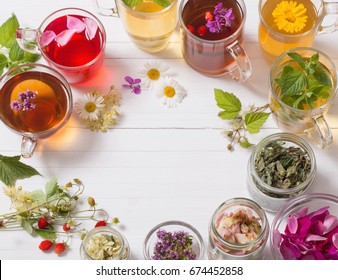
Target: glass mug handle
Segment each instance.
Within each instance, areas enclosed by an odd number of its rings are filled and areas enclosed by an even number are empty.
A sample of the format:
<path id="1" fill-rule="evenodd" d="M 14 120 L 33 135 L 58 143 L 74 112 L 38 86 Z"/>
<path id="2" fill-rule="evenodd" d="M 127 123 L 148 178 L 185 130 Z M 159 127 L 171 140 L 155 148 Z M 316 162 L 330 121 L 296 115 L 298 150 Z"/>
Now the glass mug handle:
<path id="1" fill-rule="evenodd" d="M 115 5 L 112 7 L 103 7 L 100 0 L 93 0 L 94 7 L 95 7 L 98 13 L 104 16 L 108 16 L 119 17 L 118 9 L 116 4 L 116 0 L 113 0 L 113 1 Z"/>
<path id="2" fill-rule="evenodd" d="M 322 149 L 326 148 L 328 145 L 332 143 L 333 139 L 333 137 L 330 129 L 323 115 L 319 115 L 312 118 L 312 122 L 313 121 L 315 125 L 314 127 L 307 130 L 305 132 L 310 140 L 312 142 Z"/>
<path id="3" fill-rule="evenodd" d="M 236 80 L 240 81 L 238 82 L 243 82 L 250 78 L 252 74 L 252 70 L 251 63 L 245 51 L 239 42 L 236 39 L 236 41 L 231 44 L 231 45 L 227 46 L 227 50 L 231 55 L 235 61 L 237 65 L 237 67 L 236 68 L 229 71 L 231 76 Z M 234 70 L 239 70 L 237 71 Z"/>
<path id="4" fill-rule="evenodd" d="M 325 17 L 329 15 L 337 15 L 336 21 L 333 24 L 326 26 L 321 25 L 319 28 L 318 33 L 319 34 L 331 33 L 337 30 L 338 28 L 338 2 L 324 2 L 324 15 Z"/>
<path id="5" fill-rule="evenodd" d="M 30 158 L 33 154 L 35 150 L 37 144 L 37 140 L 33 138 L 27 136 L 23 136 L 22 140 L 21 149 L 21 154 L 23 158 Z"/>
<path id="6" fill-rule="evenodd" d="M 24 28 L 18 28 L 16 31 L 16 39 L 21 48 L 25 51 L 32 53 L 39 53 L 39 49 L 37 44 L 39 35 L 38 36 L 39 32 L 38 31 L 34 29 Z"/>

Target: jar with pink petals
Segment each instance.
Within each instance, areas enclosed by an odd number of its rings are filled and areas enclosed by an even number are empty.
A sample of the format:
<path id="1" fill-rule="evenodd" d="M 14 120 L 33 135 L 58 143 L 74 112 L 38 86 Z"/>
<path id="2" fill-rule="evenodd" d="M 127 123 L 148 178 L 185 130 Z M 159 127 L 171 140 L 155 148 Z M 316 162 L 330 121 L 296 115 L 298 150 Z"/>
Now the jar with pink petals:
<path id="1" fill-rule="evenodd" d="M 209 238 L 207 254 L 209 259 L 216 260 L 240 260 L 263 259 L 264 255 L 264 249 L 268 240 L 269 230 L 269 225 L 265 211 L 255 201 L 245 198 L 234 198 L 226 201 L 219 206 L 214 213 L 210 222 L 209 231 Z"/>

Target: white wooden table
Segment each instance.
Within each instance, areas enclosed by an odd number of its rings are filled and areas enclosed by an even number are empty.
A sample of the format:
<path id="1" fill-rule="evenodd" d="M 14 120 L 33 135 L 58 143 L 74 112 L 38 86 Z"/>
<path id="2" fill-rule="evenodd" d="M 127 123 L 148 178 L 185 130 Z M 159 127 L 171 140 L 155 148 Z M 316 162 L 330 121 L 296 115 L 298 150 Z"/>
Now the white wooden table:
<path id="1" fill-rule="evenodd" d="M 198 229 L 207 244 L 209 220 L 215 209 L 225 200 L 235 197 L 249 197 L 246 187 L 247 164 L 251 151 L 238 148 L 233 152 L 229 152 L 226 147 L 228 141 L 220 134 L 226 123 L 217 117 L 219 109 L 215 103 L 213 89 L 218 88 L 233 92 L 247 105 L 251 103 L 262 105 L 267 103 L 269 62 L 263 59 L 257 40 L 258 15 L 257 0 L 247 0 L 247 17 L 245 33 L 245 47 L 252 63 L 254 73 L 250 80 L 243 85 L 226 78 L 208 78 L 194 71 L 184 61 L 181 54 L 179 29 L 176 30 L 167 49 L 157 54 L 148 54 L 138 49 L 130 40 L 125 32 L 120 19 L 99 16 L 107 31 L 106 60 L 99 76 L 82 86 L 72 86 L 74 99 L 95 88 L 106 90 L 113 83 L 122 91 L 123 99 L 121 108 L 122 116 L 117 126 L 106 134 L 91 132 L 74 115 L 62 131 L 46 140 L 40 141 L 33 157 L 23 161 L 37 169 L 44 177 L 33 177 L 19 183 L 27 190 L 41 188 L 53 176 L 57 176 L 60 183 L 65 183 L 74 178 L 80 178 L 86 186 L 84 197 L 93 196 L 100 207 L 104 208 L 113 216 L 118 216 L 122 223 L 119 228 L 129 241 L 133 259 L 143 259 L 142 247 L 145 236 L 154 225 L 167 220 L 181 220 L 189 223 Z M 144 90 L 139 96 L 122 89 L 125 74 L 135 77 L 146 62 L 157 60 L 170 66 L 174 78 L 188 91 L 188 95 L 176 109 L 167 109 L 158 99 Z M 79 7 L 95 13 L 91 0 L 62 0 L 54 1 L 32 0 L 1 0 L 0 21 L 5 21 L 14 11 L 22 26 L 37 27 L 47 15 L 58 9 L 68 7 Z M 334 142 L 327 150 L 314 149 L 318 166 L 318 172 L 312 191 L 338 194 L 337 174 L 338 170 L 338 106 L 337 97 L 328 116 L 328 121 L 334 135 Z M 0 234 L 0 259 L 58 259 L 54 253 L 44 254 L 37 247 L 42 238 L 29 236 L 25 231 L 2 232 Z M 21 137 L 10 131 L 0 123 L 0 154 L 10 156 L 19 155 Z M 338 33 L 317 37 L 314 46 L 328 54 L 338 66 Z M 269 134 L 280 132 L 271 117 L 264 126 L 262 132 L 249 139 L 256 143 Z M 72 239 L 70 249 L 61 259 L 79 259 L 80 239 Z M 10 205 L 9 200 L 1 191 L 0 196 L 0 213 L 8 213 Z M 266 247 L 266 258 L 270 258 L 269 247 Z M 274 218 L 269 214 L 270 222 Z"/>

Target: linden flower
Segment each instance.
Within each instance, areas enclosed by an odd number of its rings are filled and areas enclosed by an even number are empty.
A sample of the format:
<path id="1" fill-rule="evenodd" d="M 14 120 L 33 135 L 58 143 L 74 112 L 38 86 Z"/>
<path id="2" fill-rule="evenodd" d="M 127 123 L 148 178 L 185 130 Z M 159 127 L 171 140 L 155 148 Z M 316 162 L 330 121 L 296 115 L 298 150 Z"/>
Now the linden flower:
<path id="1" fill-rule="evenodd" d="M 81 118 L 85 120 L 97 120 L 102 107 L 104 107 L 104 99 L 102 96 L 98 96 L 91 93 L 88 93 L 83 97 L 77 100 L 76 104 L 75 102 L 75 107 L 80 117 Z"/>
<path id="2" fill-rule="evenodd" d="M 278 4 L 272 13 L 272 15 L 274 18 L 274 22 L 276 23 L 279 30 L 282 30 L 288 33 L 296 33 L 301 31 L 305 26 L 308 18 L 307 14 L 307 10 L 303 4 L 299 4 L 294 1 L 283 1 Z"/>
<path id="3" fill-rule="evenodd" d="M 180 86 L 177 82 L 177 81 L 170 77 L 166 77 L 162 79 L 161 80 L 161 81 L 157 87 L 155 88 L 154 92 L 157 97 L 161 99 L 163 104 L 170 108 L 176 107 L 177 103 L 181 103 L 184 97 L 186 96 L 186 92 L 183 87 Z"/>
<path id="4" fill-rule="evenodd" d="M 142 69 L 139 73 L 143 81 L 143 85 L 147 88 L 148 88 L 152 90 L 157 82 L 166 75 L 169 69 L 168 65 L 164 65 L 160 62 L 157 61 L 149 63 L 148 62 L 144 65 L 144 69 Z"/>

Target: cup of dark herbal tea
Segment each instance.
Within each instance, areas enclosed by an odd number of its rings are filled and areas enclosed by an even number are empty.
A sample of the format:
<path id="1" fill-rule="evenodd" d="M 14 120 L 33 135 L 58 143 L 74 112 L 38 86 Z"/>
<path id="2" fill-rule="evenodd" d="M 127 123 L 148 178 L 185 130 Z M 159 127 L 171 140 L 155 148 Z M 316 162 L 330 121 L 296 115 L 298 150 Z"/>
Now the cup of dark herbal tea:
<path id="1" fill-rule="evenodd" d="M 23 64 L 12 68 L 0 78 L 0 120 L 8 127 L 17 133 L 22 135 L 21 153 L 24 158 L 28 158 L 33 155 L 38 139 L 46 138 L 52 135 L 61 129 L 67 122 L 70 118 L 73 106 L 72 92 L 69 85 L 64 77 L 55 70 L 47 66 L 40 64 Z"/>
<path id="2" fill-rule="evenodd" d="M 256 147 L 252 153 L 248 163 L 247 174 L 247 186 L 251 197 L 261 205 L 264 210 L 271 212 L 276 212 L 289 200 L 295 197 L 303 194 L 309 191 L 315 178 L 316 172 L 316 163 L 315 156 L 312 149 L 306 141 L 300 137 L 296 135 L 288 133 L 276 133 L 264 138 Z"/>
<path id="3" fill-rule="evenodd" d="M 203 0 L 182 0 L 179 7 L 179 20 L 181 29 L 182 45 L 182 53 L 185 60 L 193 69 L 207 76 L 222 76 L 228 74 L 236 80 L 243 82 L 247 80 L 252 74 L 252 70 L 250 61 L 243 47 L 244 38 L 243 37 L 243 32 L 246 15 L 246 9 L 244 1 L 240 0 L 211 0 L 207 1 Z"/>

